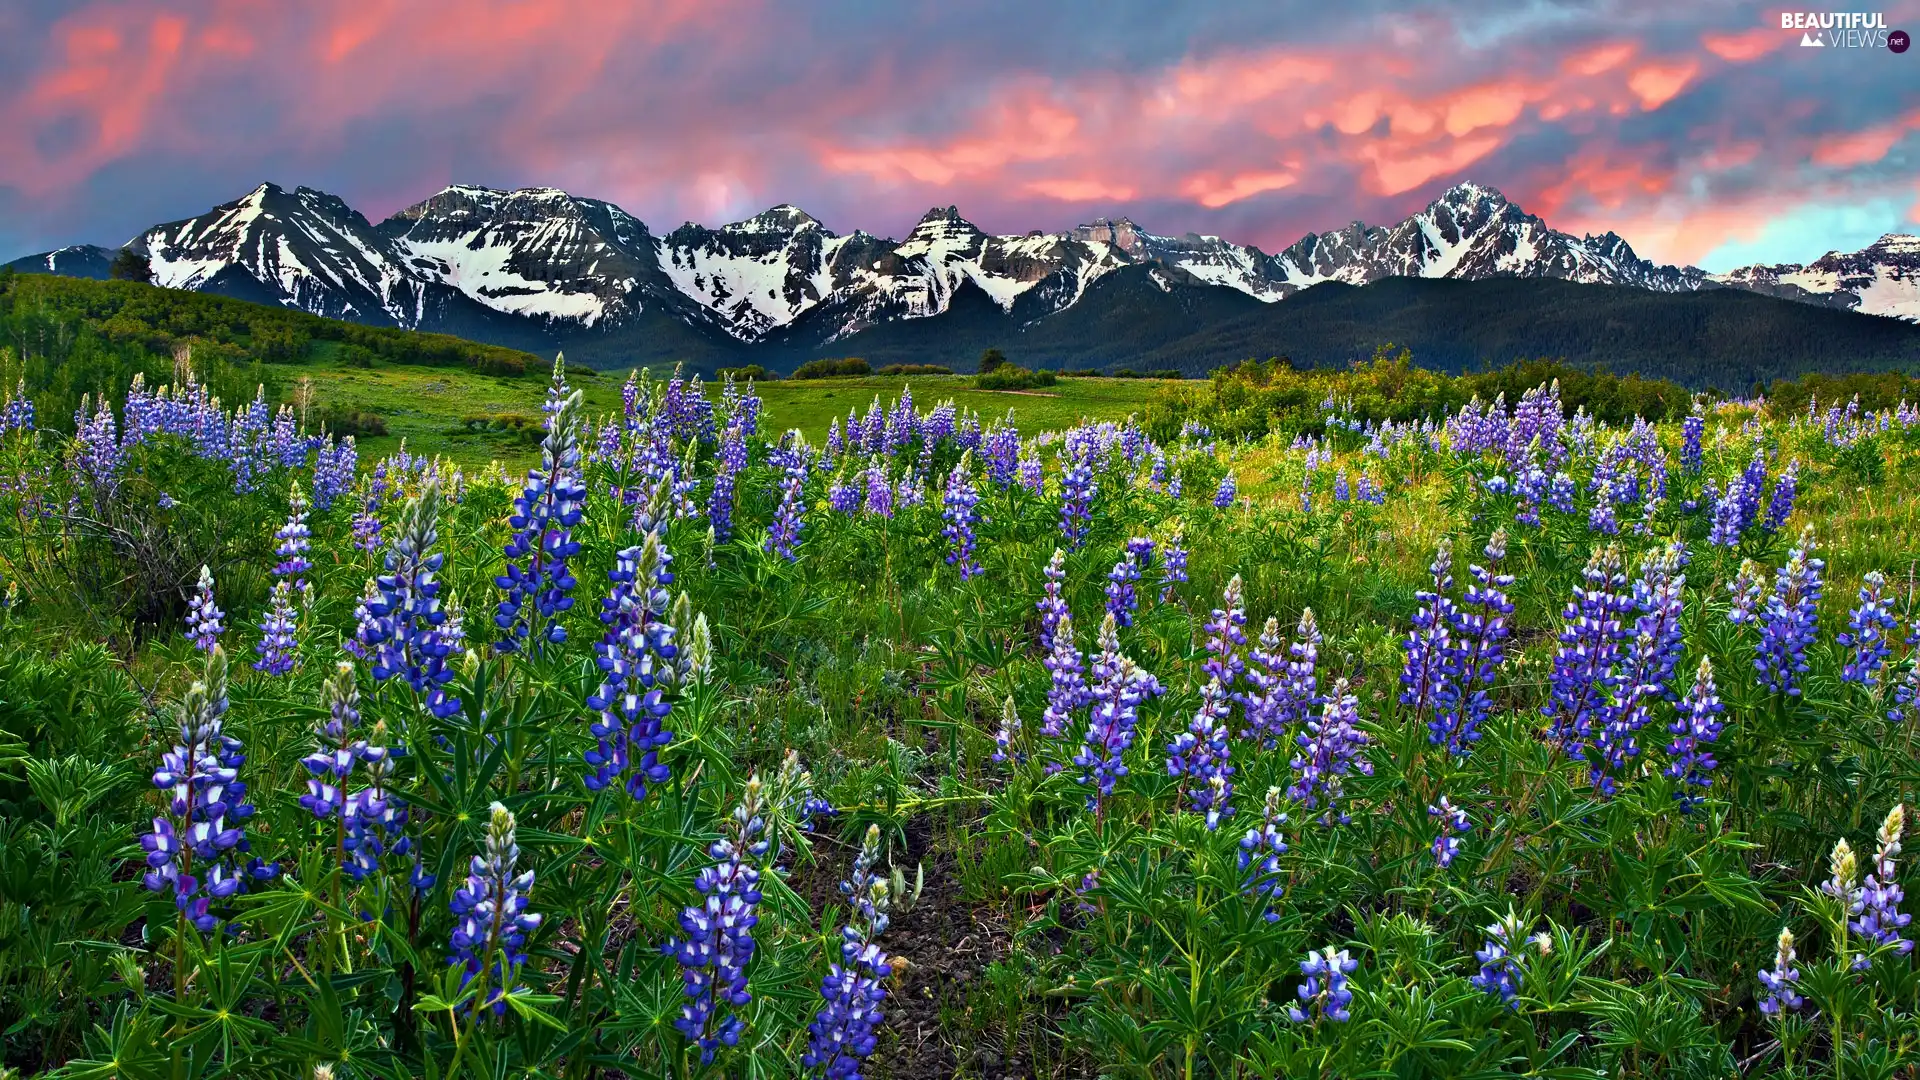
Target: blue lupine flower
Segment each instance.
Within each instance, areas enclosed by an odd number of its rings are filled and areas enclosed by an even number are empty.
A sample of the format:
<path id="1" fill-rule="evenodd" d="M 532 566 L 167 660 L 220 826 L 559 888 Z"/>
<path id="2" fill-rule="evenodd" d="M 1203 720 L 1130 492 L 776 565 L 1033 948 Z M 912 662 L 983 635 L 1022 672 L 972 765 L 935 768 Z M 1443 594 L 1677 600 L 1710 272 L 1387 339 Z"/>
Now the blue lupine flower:
<path id="1" fill-rule="evenodd" d="M 437 477 L 430 477 L 417 495 L 407 503 L 399 531 L 385 557 L 386 572 L 375 577 L 374 590 L 365 603 L 366 616 L 356 636 L 368 653 L 373 678 L 383 681 L 398 676 L 406 682 L 434 716 L 444 718 L 460 711 L 460 699 L 447 695 L 444 688 L 454 675 L 445 660 L 452 648 L 440 630 L 447 617 L 439 597 L 442 586 L 437 577 L 445 555 L 431 550 L 437 543 L 437 514 L 442 498 Z"/>
<path id="2" fill-rule="evenodd" d="M 1053 651 L 1056 629 L 1061 619 L 1068 614 L 1068 606 L 1062 595 L 1065 577 L 1065 552 L 1057 547 L 1042 573 L 1045 578 L 1042 598 L 1036 605 L 1041 620 L 1038 644 L 1043 656 Z"/>
<path id="3" fill-rule="evenodd" d="M 1680 458 L 1683 471 L 1689 474 L 1699 473 L 1703 463 L 1702 439 L 1705 426 L 1705 401 L 1696 397 L 1689 414 L 1683 423 L 1683 443 Z"/>
<path id="4" fill-rule="evenodd" d="M 30 432 L 34 430 L 35 422 L 35 408 L 34 403 L 28 394 L 23 377 L 18 380 L 15 390 L 8 395 L 4 408 L 0 410 L 0 432 Z"/>
<path id="5" fill-rule="evenodd" d="M 1208 656 L 1201 668 L 1207 677 L 1218 680 L 1229 696 L 1236 693 L 1245 668 L 1245 661 L 1242 652 L 1247 643 L 1244 631 L 1246 616 L 1243 604 L 1244 585 L 1240 576 L 1235 574 L 1223 590 L 1222 608 L 1213 609 L 1203 629 L 1207 636 L 1205 644 Z"/>
<path id="6" fill-rule="evenodd" d="M 1485 945 L 1474 954 L 1481 964 L 1479 972 L 1469 980 L 1472 985 L 1486 993 L 1499 997 L 1510 1009 L 1519 1009 L 1518 996 L 1524 972 L 1520 962 L 1520 951 L 1526 938 L 1526 927 L 1511 909 L 1508 914 L 1487 927 Z"/>
<path id="7" fill-rule="evenodd" d="M 200 571 L 196 594 L 190 599 L 186 622 L 186 634 L 200 652 L 211 652 L 224 630 L 224 613 L 216 606 L 213 592 L 214 582 L 209 568 L 203 565 Z"/>
<path id="8" fill-rule="evenodd" d="M 1815 545 L 1811 526 L 1806 527 L 1797 546 L 1790 551 L 1787 563 L 1776 572 L 1774 588 L 1760 617 L 1761 633 L 1754 664 L 1768 690 L 1791 697 L 1800 696 L 1799 677 L 1809 669 L 1805 651 L 1817 637 L 1817 608 L 1822 592 L 1821 572 L 1826 564 L 1811 554 Z"/>
<path id="9" fill-rule="evenodd" d="M 1089 702 L 1090 694 L 1085 677 L 1084 659 L 1076 643 L 1071 615 L 1062 612 L 1052 633 L 1053 647 L 1042 661 L 1050 676 L 1047 704 L 1042 720 L 1041 733 L 1046 738 L 1055 739 L 1063 737 L 1076 712 Z"/>
<path id="10" fill-rule="evenodd" d="M 1238 865 L 1244 876 L 1242 892 L 1263 902 L 1263 919 L 1270 923 L 1279 921 L 1280 916 L 1273 906 L 1285 892 L 1278 858 L 1289 850 L 1279 829 L 1287 822 L 1287 815 L 1279 811 L 1280 787 L 1272 786 L 1267 790 L 1261 823 L 1258 827 L 1250 827 L 1239 843 Z"/>
<path id="11" fill-rule="evenodd" d="M 1725 723 L 1720 718 L 1723 708 L 1715 687 L 1712 665 L 1708 658 L 1702 656 L 1692 688 L 1681 704 L 1678 716 L 1668 726 L 1675 739 L 1666 749 L 1670 760 L 1664 772 L 1683 786 L 1675 795 L 1684 811 L 1689 811 L 1701 801 L 1699 793 L 1688 789 L 1706 789 L 1711 783 L 1710 773 L 1718 766 L 1710 748 L 1718 740 Z"/>
<path id="12" fill-rule="evenodd" d="M 1436 803 L 1428 806 L 1428 814 L 1439 822 L 1440 830 L 1433 841 L 1432 850 L 1436 865 L 1442 869 L 1450 867 L 1462 845 L 1459 835 L 1470 830 L 1471 824 L 1464 810 L 1451 804 L 1449 798 L 1443 794 Z"/>
<path id="13" fill-rule="evenodd" d="M 331 508 L 335 502 L 349 491 L 354 479 L 358 462 L 357 448 L 353 436 L 347 436 L 336 441 L 328 435 L 316 454 L 313 496 L 314 506 L 323 511 Z"/>
<path id="14" fill-rule="evenodd" d="M 1794 935 L 1784 926 L 1778 936 L 1774 968 L 1764 969 L 1757 975 L 1765 994 L 1759 1005 L 1761 1013 L 1770 1017 L 1789 1011 L 1798 1011 L 1804 1002 L 1796 989 L 1801 976 L 1795 962 Z"/>
<path id="15" fill-rule="evenodd" d="M 341 818 L 346 804 L 346 783 L 366 744 L 355 738 L 360 717 L 358 689 L 353 664 L 344 661 L 337 664 L 333 677 L 325 683 L 323 695 L 328 710 L 315 723 L 315 751 L 301 760 L 310 775 L 307 793 L 299 798 L 300 805 L 321 820 Z"/>
<path id="16" fill-rule="evenodd" d="M 661 950 L 680 964 L 685 1002 L 673 1025 L 700 1050 L 702 1063 L 710 1063 L 722 1047 L 735 1046 L 745 1029 L 744 1007 L 751 1001 L 747 970 L 757 947 L 752 931 L 758 921 L 761 871 L 756 862 L 770 849 L 762 813 L 762 784 L 757 774 L 749 779 L 742 800 L 707 851 L 714 863 L 699 872 L 694 886 L 702 899 L 682 910 L 679 921 L 683 937 L 668 940 Z"/>
<path id="17" fill-rule="evenodd" d="M 1480 728 L 1492 709 L 1491 690 L 1499 667 L 1503 664 L 1513 605 L 1505 593 L 1514 576 L 1497 572 L 1506 551 L 1507 535 L 1504 528 L 1496 529 L 1484 550 L 1488 565 L 1468 564 L 1470 582 L 1460 603 L 1444 612 L 1451 623 L 1447 628 L 1433 734 L 1456 756 L 1465 756 L 1480 737 Z"/>
<path id="18" fill-rule="evenodd" d="M 1299 750 L 1289 763 L 1296 777 L 1287 794 L 1304 804 L 1308 810 L 1320 810 L 1319 820 L 1322 825 L 1347 824 L 1351 817 L 1339 808 L 1346 777 L 1356 771 L 1364 775 L 1372 775 L 1372 764 L 1359 755 L 1369 743 L 1369 737 L 1358 728 L 1358 699 L 1349 692 L 1349 682 L 1344 678 L 1337 681 L 1326 701 L 1321 716 L 1307 721 L 1304 732 L 1294 739 Z"/>
<path id="19" fill-rule="evenodd" d="M 1111 796 L 1119 779 L 1129 774 L 1123 756 L 1133 743 L 1140 705 L 1149 698 L 1159 696 L 1164 690 L 1158 681 L 1119 651 L 1117 629 L 1110 617 L 1103 624 L 1099 638 L 1101 649 L 1094 666 L 1090 718 L 1081 748 L 1072 761 L 1082 769 L 1079 782 L 1096 789 L 1087 796 L 1087 808 L 1103 815 L 1106 798 Z"/>
<path id="20" fill-rule="evenodd" d="M 457 924 L 450 937 L 449 965 L 461 968 L 461 985 L 464 989 L 485 972 L 484 990 L 478 1005 L 504 1015 L 507 995 L 515 991 L 518 974 L 527 957 L 525 939 L 539 927 L 543 916 L 527 911 L 535 874 L 530 870 L 516 875 L 518 853 L 515 816 L 500 803 L 493 802 L 483 855 L 473 856 L 468 877 L 449 903 Z"/>
<path id="21" fill-rule="evenodd" d="M 1230 701 L 1218 678 L 1214 677 L 1203 687 L 1200 706 L 1188 730 L 1177 735 L 1169 744 L 1167 766 L 1168 776 L 1181 778 L 1181 787 L 1196 812 L 1205 814 L 1208 831 L 1216 830 L 1221 819 L 1235 812 L 1228 801 L 1232 790 L 1230 779 L 1234 771 L 1230 761 L 1230 746 L 1227 721 L 1230 710 Z"/>
<path id="22" fill-rule="evenodd" d="M 1010 694 L 1004 703 L 1001 724 L 995 735 L 995 748 L 990 759 L 997 764 L 1012 761 L 1016 764 L 1024 764 L 1027 756 L 1020 747 L 1024 744 L 1021 738 L 1022 724 L 1013 698 Z"/>
<path id="23" fill-rule="evenodd" d="M 1782 529 L 1792 514 L 1797 494 L 1798 462 L 1794 459 L 1775 482 L 1762 527 L 1768 533 L 1775 533 Z"/>
<path id="24" fill-rule="evenodd" d="M 1344 1022 L 1350 1019 L 1350 1006 L 1354 995 L 1348 987 L 1349 977 L 1357 968 L 1357 963 L 1346 950 L 1336 950 L 1330 945 L 1321 950 L 1309 952 L 1307 958 L 1300 963 L 1300 972 L 1307 978 L 1297 991 L 1300 1003 L 1289 1007 L 1288 1016 L 1295 1023 Z"/>
<path id="25" fill-rule="evenodd" d="M 213 930 L 219 920 L 209 911 L 211 903 L 244 891 L 249 880 L 267 880 L 277 875 L 278 867 L 252 858 L 243 869 L 238 859 L 251 850 L 243 829 L 255 808 L 246 801 L 246 786 L 236 772 L 246 760 L 239 741 L 223 733 L 223 723 L 228 704 L 226 655 L 216 644 L 207 656 L 202 678 L 189 685 L 178 710 L 178 740 L 152 775 L 153 786 L 163 793 L 165 816 L 154 817 L 151 832 L 140 836 L 147 868 L 142 884 L 150 891 L 171 894 L 178 910 L 202 933 Z"/>
<path id="26" fill-rule="evenodd" d="M 255 647 L 260 657 L 253 665 L 254 669 L 273 675 L 284 675 L 290 673 L 296 665 L 298 644 L 296 636 L 297 622 L 292 603 L 290 583 L 282 579 L 274 584 L 269 612 L 260 625 L 263 635 Z"/>
<path id="27" fill-rule="evenodd" d="M 894 491 L 888 480 L 886 470 L 879 457 L 872 458 L 865 474 L 866 495 L 865 508 L 867 513 L 891 519 L 893 515 Z"/>
<path id="28" fill-rule="evenodd" d="M 886 995 L 884 980 L 893 974 L 889 959 L 876 942 L 888 927 L 889 890 L 886 882 L 872 868 L 879 851 L 879 826 L 870 825 L 849 879 L 840 886 L 852 904 L 849 919 L 840 934 L 840 961 L 831 964 L 821 986 L 822 1005 L 809 1027 L 809 1042 L 801 1064 L 808 1070 L 818 1070 L 826 1080 L 861 1080 L 860 1064 L 878 1045 L 874 1032 L 884 1016 L 881 1005 Z"/>
<path id="29" fill-rule="evenodd" d="M 1914 942 L 1902 936 L 1901 931 L 1911 924 L 1913 917 L 1898 910 L 1904 894 L 1897 881 L 1894 860 L 1900 852 L 1904 823 L 1904 804 L 1896 804 L 1886 817 L 1877 834 L 1877 850 L 1869 872 L 1858 889 L 1853 891 L 1849 907 L 1853 917 L 1848 926 L 1866 947 L 1877 951 L 1890 948 L 1894 955 L 1904 956 L 1913 950 Z M 1864 949 L 1852 963 L 1855 971 L 1871 967 L 1872 959 Z"/>
<path id="30" fill-rule="evenodd" d="M 567 640 L 560 616 L 574 605 L 570 593 L 576 583 L 567 563 L 581 548 L 571 533 L 584 513 L 586 490 L 580 474 L 579 414 L 582 400 L 581 391 L 568 391 L 562 367 L 557 360 L 544 408 L 548 425 L 539 465 L 530 469 L 507 524 L 515 531 L 503 550 L 504 572 L 494 580 L 504 594 L 496 609 L 494 624 L 501 632 L 495 650 L 506 654 L 530 647 L 537 654 L 545 644 L 558 644 Z"/>
<path id="31" fill-rule="evenodd" d="M 1842 678 L 1871 690 L 1878 685 L 1880 672 L 1892 650 L 1888 642 L 1888 633 L 1898 628 L 1890 600 L 1885 596 L 1885 575 L 1876 569 L 1866 574 L 1858 594 L 1859 604 L 1850 612 L 1849 631 L 1835 636 L 1838 644 L 1852 647 L 1853 653 L 1843 668 Z"/>
<path id="32" fill-rule="evenodd" d="M 809 469 L 809 452 L 803 444 L 791 453 L 783 474 L 780 504 L 777 508 L 764 545 L 766 550 L 789 562 L 797 561 L 797 554 L 804 525 L 804 488 Z"/>
<path id="33" fill-rule="evenodd" d="M 595 791 L 619 781 L 634 799 L 645 799 L 649 786 L 664 783 L 671 771 L 657 756 L 672 740 L 674 734 L 663 726 L 673 706 L 667 695 L 680 652 L 675 629 L 669 619 L 666 585 L 671 583 L 671 559 L 658 530 L 649 533 L 642 545 L 621 550 L 609 577 L 614 589 L 602 602 L 601 620 L 608 628 L 596 648 L 596 662 L 603 673 L 599 688 L 586 703 L 599 714 L 589 727 L 597 744 L 586 752 L 585 761 L 592 770 L 584 782 Z"/>
<path id="34" fill-rule="evenodd" d="M 1213 505 L 1217 508 L 1223 509 L 1230 508 L 1234 503 L 1237 497 L 1237 480 L 1233 471 L 1229 470 L 1222 479 L 1219 484 L 1213 499 Z"/>
<path id="35" fill-rule="evenodd" d="M 1736 625 L 1742 625 L 1752 621 L 1765 594 L 1764 574 L 1760 566 L 1751 559 L 1745 559 L 1742 563 L 1733 582 L 1729 586 L 1730 601 L 1728 621 Z"/>
<path id="36" fill-rule="evenodd" d="M 388 785 L 394 769 L 394 750 L 388 746 L 385 721 L 376 721 L 369 738 L 355 743 L 356 758 L 364 765 L 366 785 L 348 797 L 343 809 L 345 836 L 343 841 L 344 869 L 350 878 L 360 882 L 378 870 L 383 855 L 411 856 L 410 884 L 416 895 L 424 894 L 433 884 L 436 876 L 426 873 L 405 829 L 408 815 L 404 802 L 391 793 Z"/>
<path id="37" fill-rule="evenodd" d="M 1584 585 L 1576 588 L 1563 613 L 1563 624 L 1550 678 L 1549 700 L 1541 712 L 1552 720 L 1552 735 L 1575 760 L 1588 760 L 1593 742 L 1608 720 L 1610 708 L 1623 681 L 1621 671 L 1630 632 L 1624 617 L 1632 608 L 1617 544 L 1596 549 L 1583 572 Z"/>
<path id="38" fill-rule="evenodd" d="M 291 490 L 289 516 L 286 522 L 274 535 L 277 541 L 276 554 L 282 561 L 272 569 L 273 576 L 290 579 L 296 591 L 305 586 L 305 575 L 312 565 L 307 556 L 310 546 L 310 531 L 307 521 L 308 502 L 296 482 Z"/>
<path id="39" fill-rule="evenodd" d="M 1451 639 L 1455 618 L 1454 601 L 1447 595 L 1453 586 L 1451 541 L 1442 538 L 1430 567 L 1432 588 L 1415 593 L 1420 605 L 1413 616 L 1412 628 L 1402 645 L 1407 657 L 1400 678 L 1402 690 L 1398 700 L 1416 718 L 1426 716 L 1432 742 L 1436 744 L 1450 743 L 1451 735 L 1439 716 L 1440 707 L 1453 697 L 1448 661 L 1454 650 Z"/>
<path id="40" fill-rule="evenodd" d="M 738 477 L 747 465 L 748 453 L 744 431 L 738 423 L 731 423 L 726 430 L 716 462 L 714 482 L 708 501 L 707 516 L 717 541 L 723 543 L 731 539 L 733 528 L 733 515 Z"/>
<path id="41" fill-rule="evenodd" d="M 1256 740 L 1269 749 L 1276 746 L 1285 733 L 1284 715 L 1287 660 L 1283 651 L 1278 619 L 1269 617 L 1255 643 L 1249 650 L 1244 675 L 1248 689 L 1235 696 L 1243 708 L 1244 725 L 1239 734 L 1242 739 Z"/>
<path id="42" fill-rule="evenodd" d="M 1176 584 L 1188 582 L 1187 570 L 1188 551 L 1181 543 L 1183 537 L 1177 533 L 1165 548 L 1162 559 L 1160 602 L 1165 603 L 1171 602 Z"/>
<path id="43" fill-rule="evenodd" d="M 1122 628 L 1133 625 L 1133 615 L 1137 605 L 1136 583 L 1141 579 L 1141 567 L 1138 557 L 1130 549 L 1121 560 L 1117 562 L 1109 573 L 1105 593 L 1105 609 Z"/>
<path id="44" fill-rule="evenodd" d="M 976 517 L 975 508 L 979 500 L 978 492 L 970 475 L 970 454 L 964 453 L 949 475 L 942 498 L 944 527 L 943 533 L 949 544 L 946 562 L 957 567 L 962 582 L 984 572 L 975 559 L 976 531 L 975 527 Z"/>
<path id="45" fill-rule="evenodd" d="M 1068 550 L 1078 550 L 1085 542 L 1092 522 L 1092 505 L 1098 493 L 1098 485 L 1091 462 L 1091 449 L 1075 449 L 1071 442 L 1061 456 L 1061 531 Z"/>
<path id="46" fill-rule="evenodd" d="M 1036 451 L 1029 448 L 1018 461 L 1018 484 L 1033 495 L 1041 495 L 1044 479 L 1044 466 Z"/>

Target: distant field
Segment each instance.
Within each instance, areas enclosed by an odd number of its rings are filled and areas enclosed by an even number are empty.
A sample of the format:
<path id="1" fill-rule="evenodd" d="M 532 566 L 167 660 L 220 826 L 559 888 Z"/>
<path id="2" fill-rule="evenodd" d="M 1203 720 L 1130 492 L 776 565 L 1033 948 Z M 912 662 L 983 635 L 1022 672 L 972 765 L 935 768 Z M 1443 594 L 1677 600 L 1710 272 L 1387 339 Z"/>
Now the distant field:
<path id="1" fill-rule="evenodd" d="M 463 369 L 382 364 L 367 369 L 318 360 L 276 369 L 287 379 L 289 394 L 302 376 L 312 378 L 314 407 L 373 412 L 386 420 L 389 436 L 359 439 L 363 455 L 381 455 L 396 447 L 403 436 L 413 452 L 445 455 L 464 462 L 521 461 L 533 456 L 531 448 L 506 434 L 462 430 L 466 418 L 504 415 L 537 416 L 545 385 L 542 380 L 481 375 Z M 947 399 L 991 419 L 1012 411 L 1019 426 L 1027 432 L 1072 426 L 1081 420 L 1118 420 L 1141 411 L 1168 380 L 1071 378 L 1043 391 L 975 391 L 968 376 L 911 376 L 758 382 L 769 430 L 800 429 L 814 442 L 823 439 L 829 421 L 856 407 L 864 411 L 876 396 L 890 402 L 908 386 L 922 409 Z M 607 371 L 572 378 L 585 394 L 589 413 L 596 416 L 618 408 L 625 372 Z M 718 394 L 718 383 L 707 383 L 710 393 Z M 656 379 L 671 374 L 655 370 Z"/>

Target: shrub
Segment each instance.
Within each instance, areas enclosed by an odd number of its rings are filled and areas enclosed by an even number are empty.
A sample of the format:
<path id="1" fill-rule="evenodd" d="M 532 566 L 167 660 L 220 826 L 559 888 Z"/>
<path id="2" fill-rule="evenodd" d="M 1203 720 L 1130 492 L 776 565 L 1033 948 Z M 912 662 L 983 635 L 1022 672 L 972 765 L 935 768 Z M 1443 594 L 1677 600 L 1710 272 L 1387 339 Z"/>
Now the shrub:
<path id="1" fill-rule="evenodd" d="M 1007 364 L 1007 359 L 1002 351 L 997 348 L 987 348 L 982 354 L 978 369 L 978 374 L 989 374 Z"/>
<path id="2" fill-rule="evenodd" d="M 894 364 L 884 366 L 875 373 L 882 376 L 945 375 L 953 375 L 953 370 L 948 366 L 929 364 Z"/>
<path id="3" fill-rule="evenodd" d="M 975 388 L 983 390 L 1022 390 L 1053 386 L 1058 382 L 1054 372 L 1044 370 L 1036 372 L 1017 365 L 1008 364 L 996 367 L 993 371 L 975 376 Z"/>
<path id="4" fill-rule="evenodd" d="M 716 370 L 716 378 L 723 379 L 730 376 L 737 381 L 768 381 L 777 380 L 779 376 L 760 364 L 755 363 L 736 367 L 721 367 Z"/>
<path id="5" fill-rule="evenodd" d="M 813 379 L 835 377 L 857 377 L 871 374 L 871 368 L 866 360 L 859 358 L 843 358 L 841 359 L 819 359 L 807 362 L 799 366 L 791 377 L 795 379 Z"/>

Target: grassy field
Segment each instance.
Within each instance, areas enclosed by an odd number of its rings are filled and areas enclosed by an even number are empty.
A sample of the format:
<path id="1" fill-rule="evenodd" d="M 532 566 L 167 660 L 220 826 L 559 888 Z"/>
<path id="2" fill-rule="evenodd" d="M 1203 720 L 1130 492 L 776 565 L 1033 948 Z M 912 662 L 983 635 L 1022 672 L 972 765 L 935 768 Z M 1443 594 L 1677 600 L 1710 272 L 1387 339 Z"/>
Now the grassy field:
<path id="1" fill-rule="evenodd" d="M 388 364 L 362 368 L 322 359 L 277 368 L 292 389 L 302 378 L 311 379 L 313 407 L 371 412 L 386 420 L 388 436 L 358 439 L 364 455 L 385 455 L 404 437 L 410 450 L 477 464 L 496 459 L 511 463 L 532 459 L 535 449 L 509 433 L 463 429 L 465 418 L 506 415 L 537 417 L 546 379 L 487 376 L 462 369 Z M 875 397 L 891 402 L 908 386 L 923 409 L 947 399 L 990 420 L 1010 412 L 1025 431 L 1068 428 L 1082 421 L 1122 420 L 1141 411 L 1169 380 L 1073 378 L 1041 391 L 982 391 L 971 388 L 971 376 L 874 377 L 768 382 L 756 384 L 765 404 L 768 430 L 800 429 L 815 443 L 823 439 L 829 421 L 857 407 L 864 412 Z M 589 416 L 618 409 L 625 371 L 581 372 L 570 377 L 584 392 Z M 719 383 L 707 383 L 709 395 L 718 396 Z M 670 372 L 654 371 L 655 378 L 670 377 Z"/>

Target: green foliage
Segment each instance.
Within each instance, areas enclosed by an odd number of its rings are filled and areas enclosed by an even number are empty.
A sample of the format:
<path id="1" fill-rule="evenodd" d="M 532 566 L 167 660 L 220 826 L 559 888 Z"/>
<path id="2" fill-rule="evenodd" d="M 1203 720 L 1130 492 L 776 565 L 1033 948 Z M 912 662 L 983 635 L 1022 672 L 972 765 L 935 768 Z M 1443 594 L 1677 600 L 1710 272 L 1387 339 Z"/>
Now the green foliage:
<path id="1" fill-rule="evenodd" d="M 842 358 L 840 359 L 818 359 L 801 364 L 788 378 L 798 380 L 837 377 L 853 377 L 871 374 L 871 366 L 862 358 Z"/>
<path id="2" fill-rule="evenodd" d="M 109 265 L 109 279 L 114 280 L 123 280 L 150 284 L 153 276 L 149 258 L 128 248 L 121 248 Z"/>
<path id="3" fill-rule="evenodd" d="M 949 367 L 933 364 L 890 364 L 879 369 L 875 374 L 882 376 L 913 376 L 936 375 L 953 375 L 953 370 Z"/>
<path id="4" fill-rule="evenodd" d="M 1027 390 L 1054 386 L 1058 379 L 1056 373 L 1044 370 L 1034 371 L 1014 364 L 1004 364 L 974 377 L 973 384 L 976 389 L 992 391 Z"/>
<path id="5" fill-rule="evenodd" d="M 982 352 L 977 369 L 977 373 L 983 375 L 991 374 L 1008 363 L 1007 359 L 1003 351 L 996 347 L 989 347 Z"/>
<path id="6" fill-rule="evenodd" d="M 734 367 L 722 367 L 716 370 L 715 378 L 721 380 L 730 377 L 739 382 L 751 380 L 761 382 L 777 380 L 779 376 L 762 365 L 757 363 Z"/>

